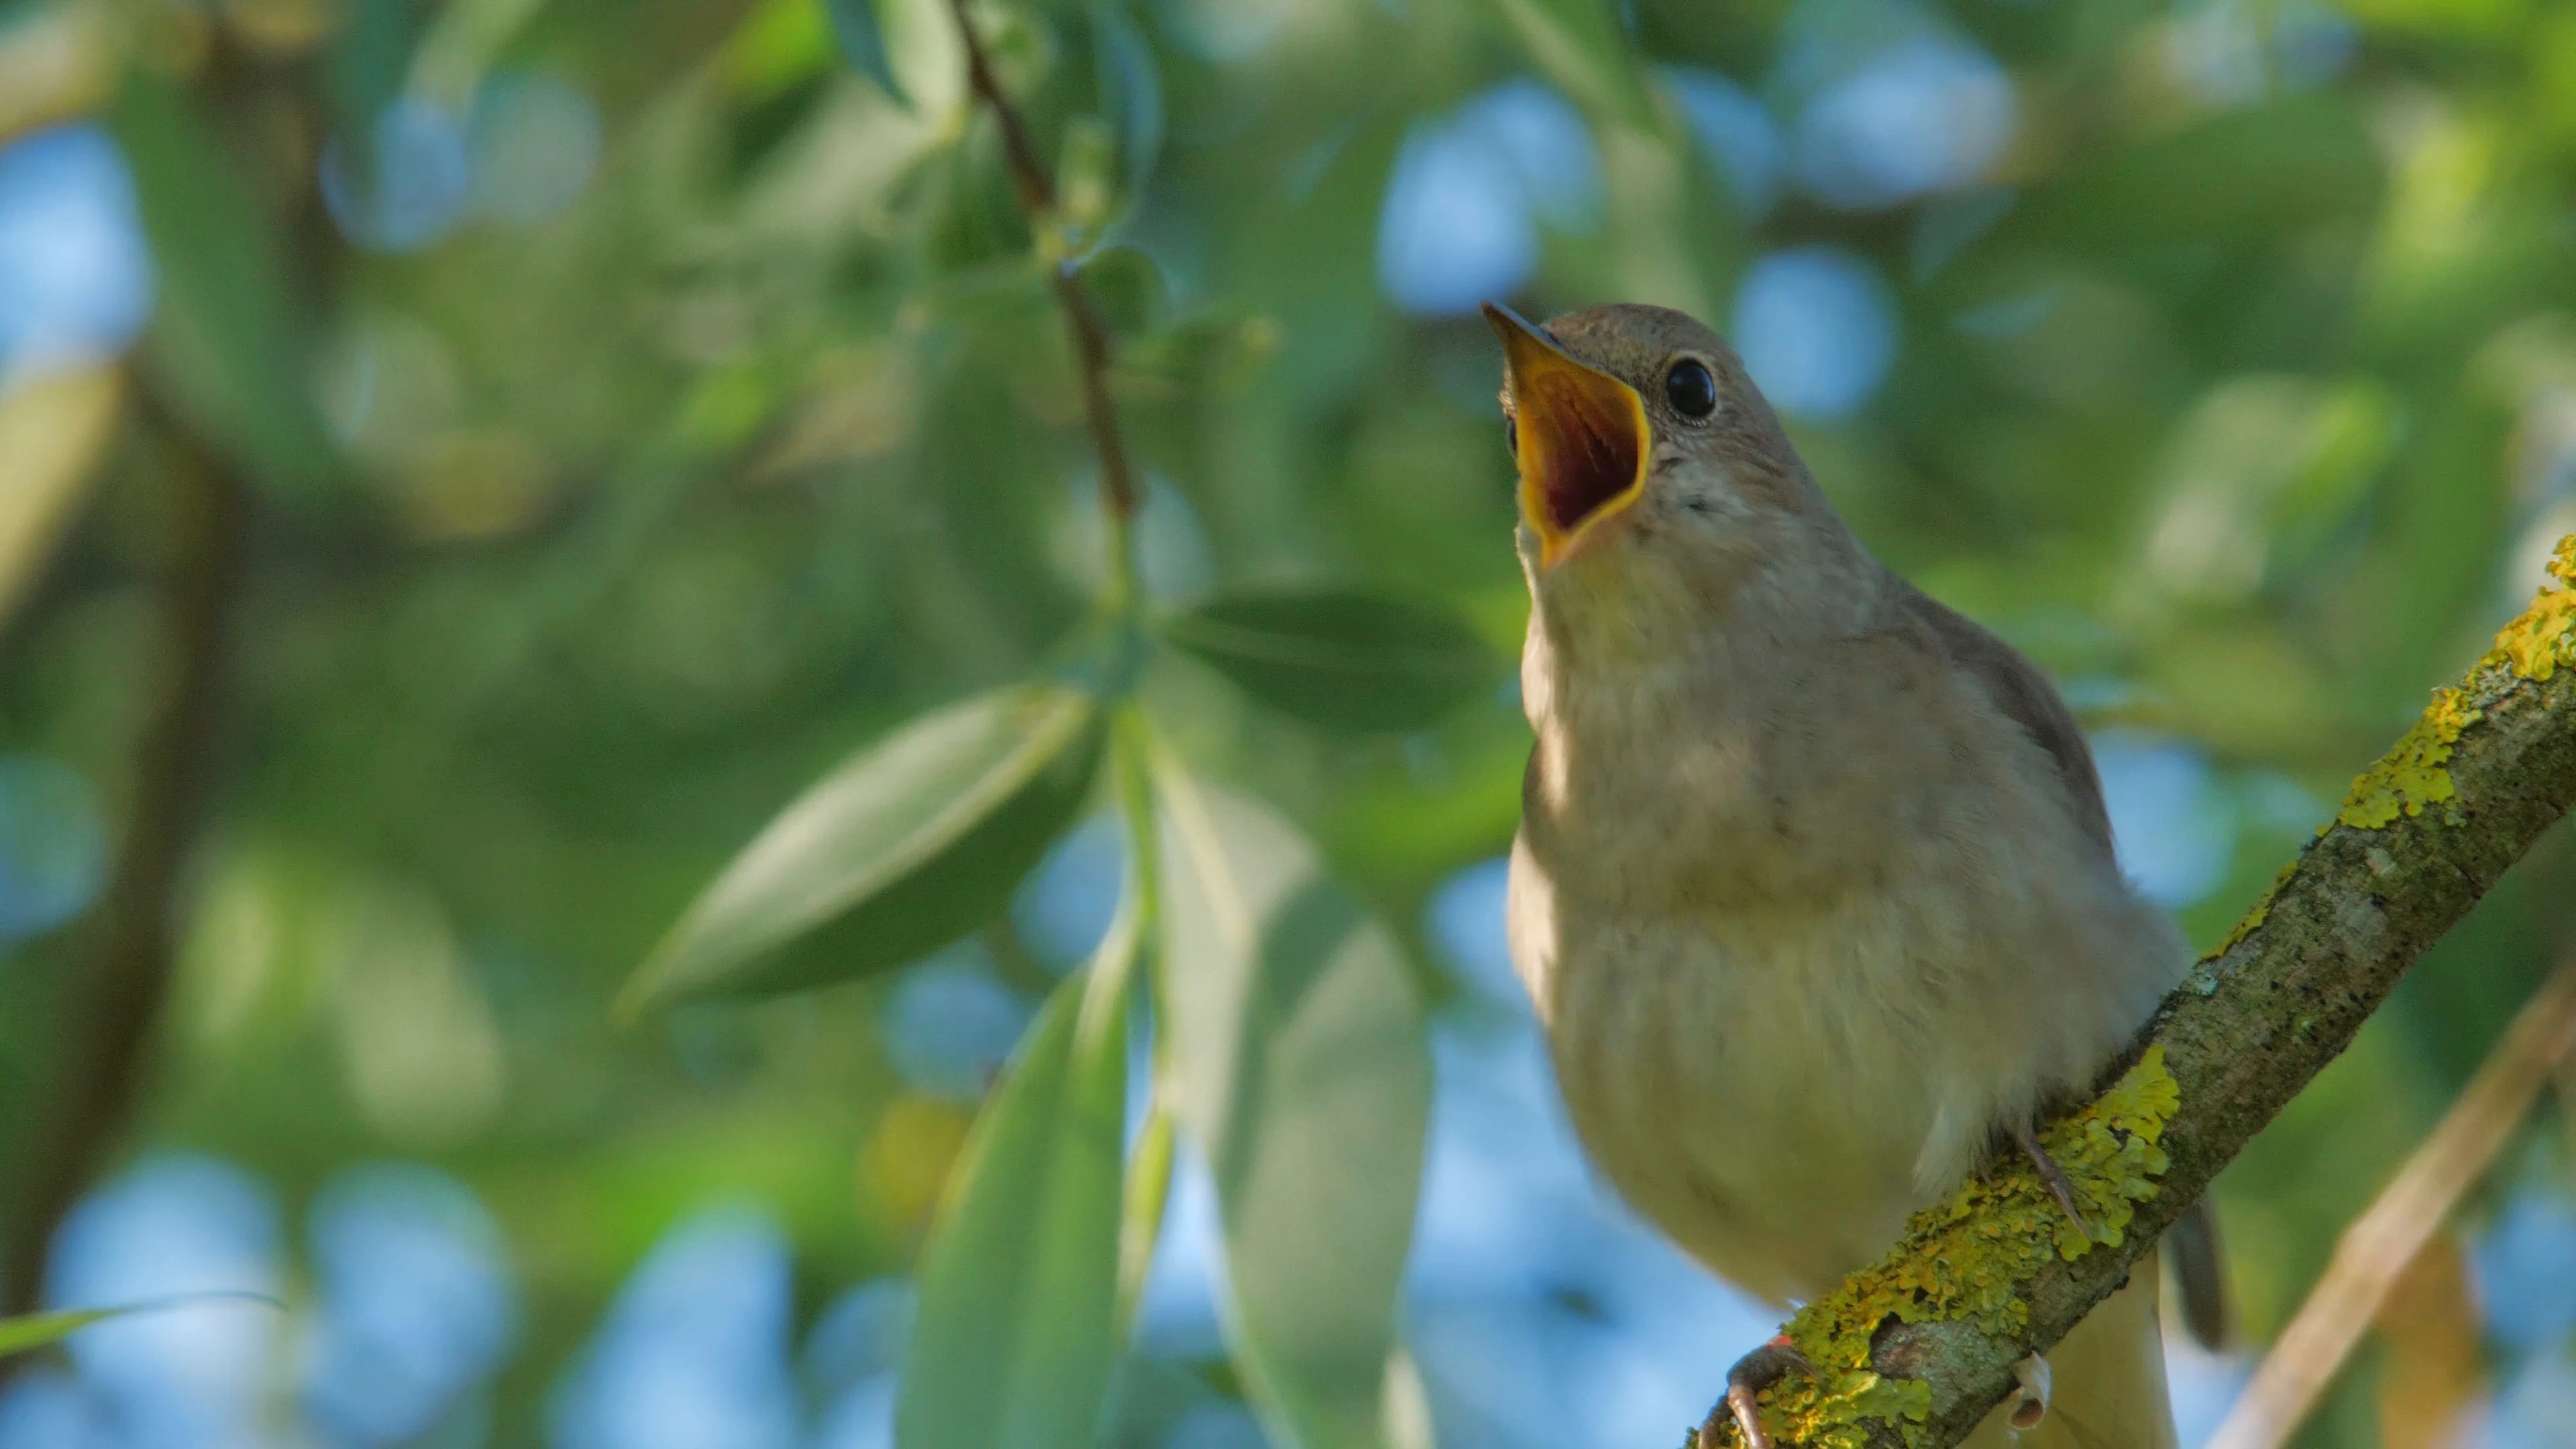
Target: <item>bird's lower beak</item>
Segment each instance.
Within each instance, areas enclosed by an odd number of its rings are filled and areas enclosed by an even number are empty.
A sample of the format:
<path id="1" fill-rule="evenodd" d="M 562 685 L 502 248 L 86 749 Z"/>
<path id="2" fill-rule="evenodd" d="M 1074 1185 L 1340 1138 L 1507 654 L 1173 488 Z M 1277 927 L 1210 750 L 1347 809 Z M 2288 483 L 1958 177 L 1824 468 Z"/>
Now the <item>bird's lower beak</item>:
<path id="1" fill-rule="evenodd" d="M 1515 410 L 1520 511 L 1540 542 L 1542 566 L 1551 567 L 1595 528 L 1624 511 L 1642 493 L 1650 447 L 1649 425 L 1641 398 L 1628 384 L 1572 357 L 1536 328 L 1499 304 L 1486 303 L 1482 311 L 1501 338 L 1506 356 L 1506 375 Z"/>

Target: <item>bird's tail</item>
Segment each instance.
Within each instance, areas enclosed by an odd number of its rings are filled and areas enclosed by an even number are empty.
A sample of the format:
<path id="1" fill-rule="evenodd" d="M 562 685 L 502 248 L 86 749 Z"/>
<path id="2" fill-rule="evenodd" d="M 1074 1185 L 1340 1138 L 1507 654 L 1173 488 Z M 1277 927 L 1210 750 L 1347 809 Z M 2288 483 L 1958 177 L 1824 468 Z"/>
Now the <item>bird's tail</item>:
<path id="1" fill-rule="evenodd" d="M 2129 1284 L 2099 1305 L 2047 1355 L 2052 1390 L 2046 1415 L 2035 1428 L 2016 1432 L 2008 1425 L 2009 1403 L 1989 1417 L 1965 1443 L 1979 1449 L 2175 1449 L 2177 1438 L 2170 1411 L 2158 1314 L 2159 1265 L 2152 1254 L 2133 1267 Z"/>

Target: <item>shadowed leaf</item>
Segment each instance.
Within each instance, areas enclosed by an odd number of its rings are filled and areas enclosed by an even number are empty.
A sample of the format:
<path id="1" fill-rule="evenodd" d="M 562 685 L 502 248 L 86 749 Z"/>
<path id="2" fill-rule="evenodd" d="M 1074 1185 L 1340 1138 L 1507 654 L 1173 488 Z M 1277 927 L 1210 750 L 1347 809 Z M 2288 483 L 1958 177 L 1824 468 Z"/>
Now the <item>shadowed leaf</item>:
<path id="1" fill-rule="evenodd" d="M 1310 722 L 1357 731 L 1401 731 L 1421 728 L 1493 688 L 1499 676 L 1494 653 L 1469 624 L 1445 611 L 1417 603 L 1348 590 L 1241 592 L 1218 598 L 1163 623 L 1164 638 L 1210 664 L 1260 701 Z"/>

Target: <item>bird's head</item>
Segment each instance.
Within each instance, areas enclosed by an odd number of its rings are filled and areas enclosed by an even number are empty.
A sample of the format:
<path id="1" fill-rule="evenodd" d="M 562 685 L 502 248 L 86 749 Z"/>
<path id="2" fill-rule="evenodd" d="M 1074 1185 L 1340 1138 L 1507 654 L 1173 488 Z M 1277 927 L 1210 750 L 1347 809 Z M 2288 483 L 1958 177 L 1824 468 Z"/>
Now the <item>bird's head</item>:
<path id="1" fill-rule="evenodd" d="M 1490 302 L 1483 311 L 1504 343 L 1506 380 L 1501 402 L 1519 476 L 1520 546 L 1534 596 L 1588 611 L 1608 607 L 1634 625 L 1642 614 L 1681 611 L 1703 616 L 1765 581 L 1799 594 L 1866 568 L 1855 542 L 1807 473 L 1774 413 L 1731 348 L 1712 330 L 1677 310 L 1630 304 L 1599 306 L 1534 325 Z"/>

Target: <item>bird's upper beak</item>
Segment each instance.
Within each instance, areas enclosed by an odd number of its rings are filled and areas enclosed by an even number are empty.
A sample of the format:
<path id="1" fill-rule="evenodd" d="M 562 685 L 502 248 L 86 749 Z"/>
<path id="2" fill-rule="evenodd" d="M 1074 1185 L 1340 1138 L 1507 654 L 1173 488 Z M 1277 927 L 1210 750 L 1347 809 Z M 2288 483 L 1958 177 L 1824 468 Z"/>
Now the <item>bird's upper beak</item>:
<path id="1" fill-rule="evenodd" d="M 1502 340 L 1518 435 L 1519 501 L 1523 516 L 1540 541 L 1541 565 L 1550 568 L 1596 527 L 1621 513 L 1642 493 L 1651 446 L 1649 422 L 1640 396 L 1625 382 L 1572 357 L 1547 336 L 1506 308 L 1488 301 L 1482 311 Z"/>

